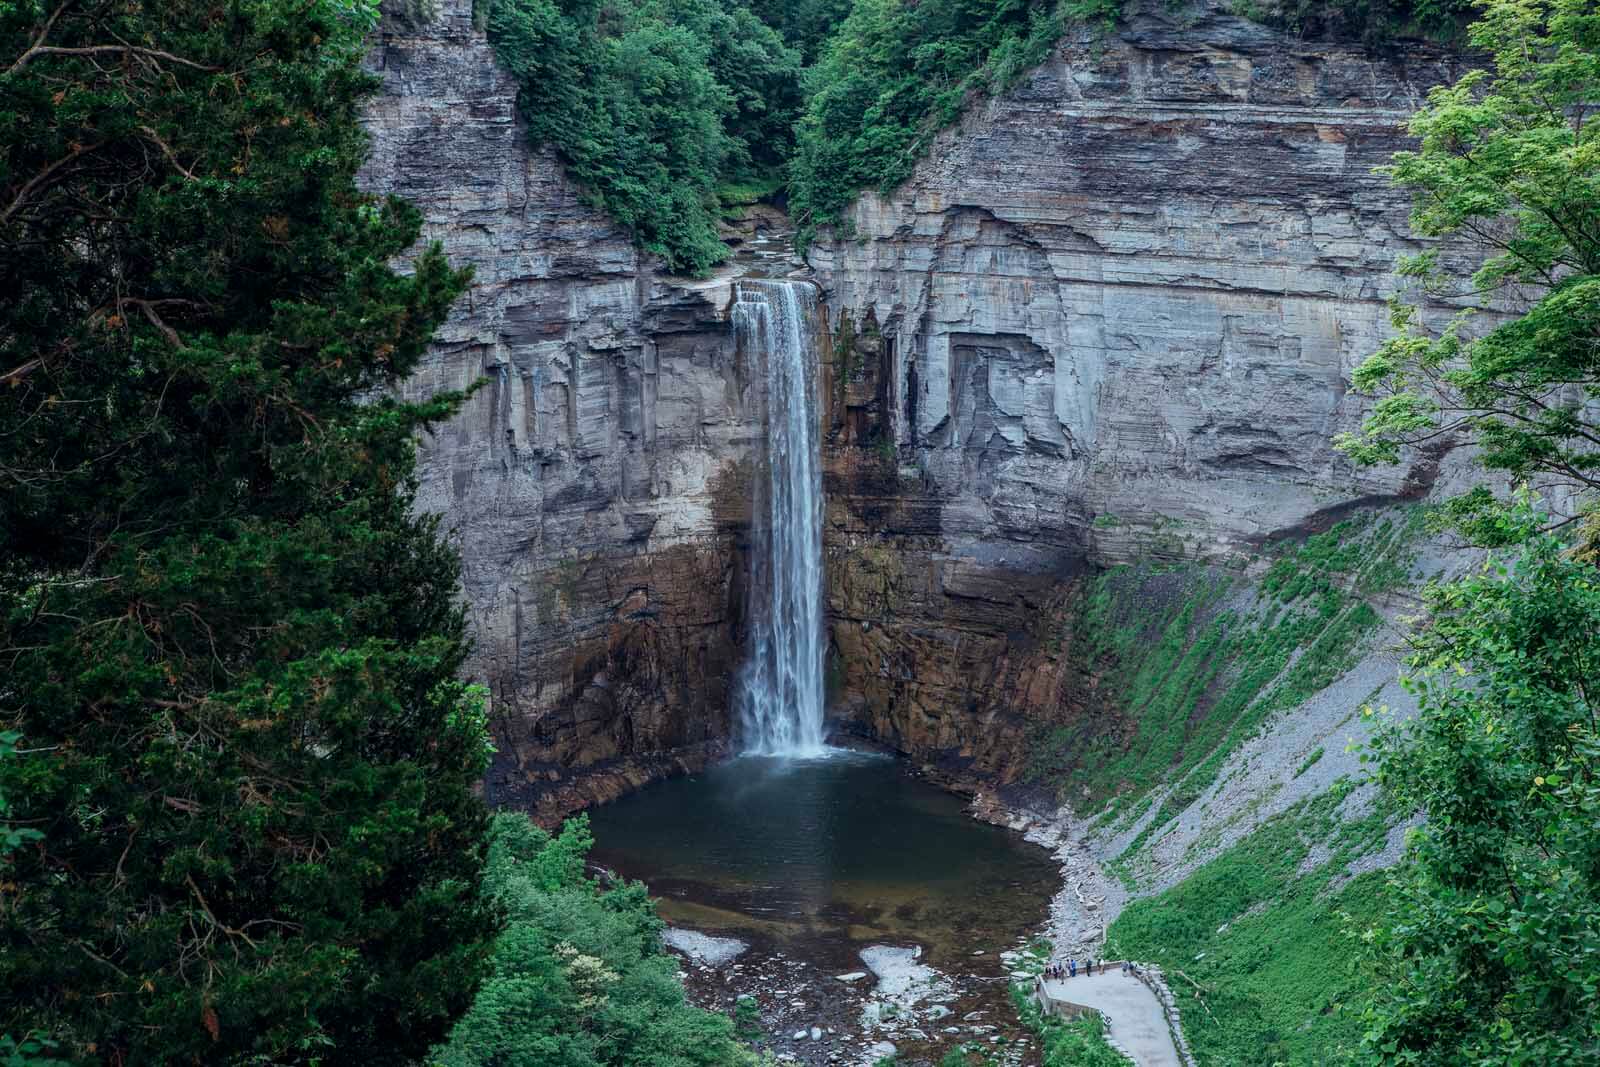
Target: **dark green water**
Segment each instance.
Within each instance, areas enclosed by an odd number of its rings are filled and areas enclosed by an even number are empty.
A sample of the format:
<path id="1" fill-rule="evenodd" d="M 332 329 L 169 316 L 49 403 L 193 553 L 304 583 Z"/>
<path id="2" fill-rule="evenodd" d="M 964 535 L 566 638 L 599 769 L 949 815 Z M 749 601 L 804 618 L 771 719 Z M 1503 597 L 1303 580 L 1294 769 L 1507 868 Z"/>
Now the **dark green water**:
<path id="1" fill-rule="evenodd" d="M 667 920 L 706 931 L 830 945 L 842 959 L 866 943 L 922 943 L 935 963 L 1005 947 L 1042 921 L 1060 876 L 1048 853 L 1008 831 L 977 822 L 965 813 L 962 800 L 907 773 L 900 761 L 876 755 L 839 751 L 823 759 L 785 760 L 746 757 L 722 764 L 700 775 L 660 783 L 591 813 L 596 861 L 649 884 Z"/>

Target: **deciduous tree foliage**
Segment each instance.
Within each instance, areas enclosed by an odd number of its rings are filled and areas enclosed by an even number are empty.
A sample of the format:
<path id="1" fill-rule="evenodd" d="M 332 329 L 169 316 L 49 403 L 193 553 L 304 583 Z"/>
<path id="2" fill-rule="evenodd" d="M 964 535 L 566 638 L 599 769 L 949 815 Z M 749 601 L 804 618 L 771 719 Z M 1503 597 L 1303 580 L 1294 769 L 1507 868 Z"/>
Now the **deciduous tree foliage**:
<path id="1" fill-rule="evenodd" d="M 1600 101 L 1600 10 L 1589 0 L 1489 0 L 1470 38 L 1493 57 L 1493 65 L 1434 92 L 1411 124 L 1421 147 L 1397 156 L 1390 175 L 1418 193 L 1413 225 L 1424 235 L 1467 234 L 1489 251 L 1469 285 L 1499 298 L 1499 324 L 1474 338 L 1465 318 L 1432 332 L 1413 306 L 1396 304 L 1399 332 L 1356 372 L 1357 388 L 1385 392 L 1362 431 L 1339 442 L 1359 462 L 1393 461 L 1402 447 L 1451 435 L 1478 446 L 1484 466 L 1532 486 L 1506 500 L 1482 484 L 1450 505 L 1446 515 L 1475 541 L 1506 550 L 1477 576 L 1428 589 L 1429 614 L 1409 666 L 1420 712 L 1384 733 L 1374 748 L 1380 780 L 1401 805 L 1426 816 L 1390 886 L 1389 918 L 1369 933 L 1374 995 L 1364 1047 L 1373 1062 L 1426 1065 L 1600 1063 L 1600 795 L 1595 684 L 1600 675 L 1600 587 L 1592 557 L 1543 530 L 1553 523 L 1533 507 L 1537 489 L 1581 515 L 1600 483 L 1600 431 L 1592 406 L 1600 392 L 1600 139 L 1591 113 Z M 1431 285 L 1451 285 L 1450 272 L 1431 253 L 1404 265 Z M 1511 314 L 1524 292 L 1532 306 Z"/>
<path id="2" fill-rule="evenodd" d="M 1078 10 L 1098 9 L 1098 0 L 1076 6 L 1047 0 L 857 0 L 808 78 L 808 103 L 797 130 L 795 158 L 791 170 L 791 210 L 805 239 L 818 226 L 832 223 L 864 187 L 888 189 L 906 179 L 935 134 L 956 119 L 974 94 L 1004 88 L 1042 59 L 1064 30 L 1064 19 Z"/>
<path id="3" fill-rule="evenodd" d="M 1418 640 L 1408 684 L 1421 702 L 1416 720 L 1382 734 L 1376 749 L 1380 781 L 1406 809 L 1423 811 L 1428 821 L 1412 835 L 1406 862 L 1391 879 L 1386 907 L 1391 919 L 1371 934 L 1376 967 L 1365 1048 L 1378 1063 L 1451 1065 L 1600 1064 L 1600 718 L 1600 576 L 1592 566 L 1571 559 L 1553 536 L 1538 534 L 1507 564 L 1430 591 L 1430 627 Z"/>
<path id="4" fill-rule="evenodd" d="M 1519 480 L 1600 488 L 1600 434 L 1588 409 L 1600 394 L 1600 121 L 1600 11 L 1591 0 L 1493 0 L 1469 31 L 1472 44 L 1493 56 L 1493 64 L 1434 91 L 1410 124 L 1421 143 L 1417 151 L 1398 153 L 1388 173 L 1417 194 L 1412 228 L 1427 236 L 1465 234 L 1489 253 L 1465 287 L 1516 307 L 1525 292 L 1535 295 L 1531 308 L 1474 337 L 1470 315 L 1462 315 L 1442 330 L 1432 330 L 1413 304 L 1396 303 L 1394 317 L 1399 332 L 1357 370 L 1356 388 L 1383 396 L 1360 433 L 1343 436 L 1337 444 L 1359 462 L 1393 462 L 1402 447 L 1454 437 L 1478 444 L 1484 466 Z M 1495 531 L 1501 510 L 1481 487 L 1455 504 L 1456 515 L 1482 540 L 1505 539 Z M 1462 285 L 1431 252 L 1403 263 L 1403 272 L 1439 288 Z"/>
<path id="5" fill-rule="evenodd" d="M 591 841 L 586 818 L 571 819 L 556 838 L 536 828 L 521 814 L 496 815 L 485 878 L 486 891 L 505 909 L 510 922 L 493 949 L 492 972 L 472 1008 L 433 1058 L 442 1067 L 753 1067 L 754 1058 L 734 1040 L 729 1018 L 688 1005 L 676 976 L 677 962 L 660 948 L 661 923 L 641 883 L 618 883 L 602 890 L 583 871 Z"/>
<path id="6" fill-rule="evenodd" d="M 485 815 L 470 790 L 488 755 L 480 701 L 456 678 L 465 649 L 455 558 L 432 522 L 411 515 L 415 432 L 454 410 L 455 397 L 402 404 L 387 390 L 413 367 L 465 280 L 430 248 L 402 275 L 388 265 L 416 241 L 420 221 L 407 206 L 360 195 L 352 180 L 366 150 L 358 110 L 372 83 L 359 66 L 375 10 L 368 0 L 22 0 L 0 5 L 0 727 L 21 733 L 17 757 L 0 763 L 10 823 L 39 835 L 13 852 L 0 895 L 0 1034 L 42 1030 L 77 1060 L 116 1063 L 410 1063 L 443 1035 L 473 994 L 495 924 L 477 889 Z"/>
<path id="7" fill-rule="evenodd" d="M 837 26 L 849 13 L 852 7 L 852 0 L 750 0 L 750 9 L 767 23 L 780 31 L 786 41 L 801 52 L 803 60 L 808 64 L 815 62 Z"/>
<path id="8" fill-rule="evenodd" d="M 701 0 L 629 0 L 605 6 L 592 0 L 487 0 L 487 30 L 499 59 L 520 82 L 519 105 L 533 143 L 553 145 L 592 201 L 633 233 L 643 248 L 662 257 L 671 270 L 700 275 L 727 255 L 717 231 L 718 187 L 724 182 L 763 176 L 788 157 L 792 122 L 799 105 L 799 55 L 743 5 Z"/>

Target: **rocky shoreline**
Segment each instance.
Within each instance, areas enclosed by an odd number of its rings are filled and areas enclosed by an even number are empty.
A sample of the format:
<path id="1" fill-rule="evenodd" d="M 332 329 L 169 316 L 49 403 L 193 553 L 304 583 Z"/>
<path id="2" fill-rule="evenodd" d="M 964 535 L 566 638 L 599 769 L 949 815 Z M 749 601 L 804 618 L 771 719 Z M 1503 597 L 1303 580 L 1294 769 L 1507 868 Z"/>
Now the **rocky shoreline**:
<path id="1" fill-rule="evenodd" d="M 1103 942 L 1106 905 L 1121 907 L 1120 886 L 1100 869 L 1070 826 L 1026 807 L 1004 805 L 992 788 L 935 767 L 909 765 L 906 770 L 948 791 L 971 798 L 968 813 L 977 820 L 1004 828 L 1053 853 L 1061 866 L 1062 879 L 1042 928 L 1020 930 L 1011 942 L 973 950 L 964 967 L 933 967 L 920 945 L 836 943 L 802 956 L 786 942 L 741 930 L 740 938 L 716 936 L 684 926 L 669 927 L 665 940 L 682 962 L 680 973 L 694 1003 L 733 1016 L 744 1038 L 782 1062 L 819 1067 L 870 1066 L 893 1054 L 902 1062 L 937 1061 L 953 1047 L 981 1050 L 1003 1067 L 1033 1067 L 1041 1061 L 1036 1038 L 1023 1026 L 1010 1000 L 1011 984 L 1031 977 L 1045 959 L 1039 937 L 1049 938 L 1057 954 L 1091 954 Z M 862 749 L 889 751 L 858 739 L 834 739 Z"/>
<path id="2" fill-rule="evenodd" d="M 1002 951 L 983 950 L 973 960 L 996 974 L 945 973 L 923 962 L 921 946 L 871 945 L 856 953 L 856 970 L 840 971 L 846 959 L 809 960 L 781 950 L 776 943 L 716 938 L 675 927 L 668 932 L 667 942 L 682 959 L 681 976 L 695 1004 L 732 1015 L 741 1027 L 741 1036 L 780 1062 L 815 1067 L 869 1067 L 892 1055 L 904 1062 L 936 1061 L 949 1049 L 960 1046 L 984 1049 L 1003 1067 L 1032 1067 L 1040 1062 L 1035 1040 L 1021 1025 L 1009 1001 L 1010 982 L 1025 972 L 1015 970 L 1026 951 L 1023 942 Z M 704 952 L 707 942 L 714 943 L 717 951 Z M 737 945 L 730 956 L 724 943 Z"/>

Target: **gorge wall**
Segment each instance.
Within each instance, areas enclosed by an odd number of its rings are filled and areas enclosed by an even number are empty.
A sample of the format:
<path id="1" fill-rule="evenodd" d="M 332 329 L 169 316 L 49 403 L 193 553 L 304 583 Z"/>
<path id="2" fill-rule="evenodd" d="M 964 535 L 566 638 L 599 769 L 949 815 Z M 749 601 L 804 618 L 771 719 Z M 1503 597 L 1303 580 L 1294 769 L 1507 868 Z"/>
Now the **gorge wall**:
<path id="1" fill-rule="evenodd" d="M 1415 42 L 1384 58 L 1350 45 L 1296 40 L 1205 3 L 1176 6 L 1129 3 L 1117 30 L 1080 29 L 1014 90 L 977 108 L 939 138 L 910 181 L 888 196 L 862 195 L 844 225 L 809 250 L 840 330 L 827 463 L 829 585 L 837 702 L 861 731 L 915 752 L 1009 776 L 1021 763 L 1024 723 L 1091 714 L 1093 669 L 1069 655 L 1073 575 L 1086 566 L 1162 557 L 1238 561 L 1271 539 L 1325 526 L 1352 507 L 1418 496 L 1432 480 L 1438 456 L 1413 456 L 1403 469 L 1356 471 L 1330 447 L 1332 435 L 1358 424 L 1361 402 L 1345 393 L 1349 373 L 1386 335 L 1395 256 L 1416 248 L 1406 235 L 1407 199 L 1372 170 L 1405 145 L 1404 124 L 1431 86 L 1460 73 L 1453 58 Z"/>
<path id="2" fill-rule="evenodd" d="M 751 450 L 761 439 L 760 390 L 741 365 L 726 320 L 727 286 L 687 286 L 664 277 L 605 214 L 585 205 L 551 153 L 531 151 L 516 112 L 516 88 L 472 19 L 471 0 L 443 0 L 434 16 L 415 21 L 387 12 L 369 62 L 383 86 L 368 115 L 374 148 L 365 173 L 367 187 L 405 197 L 426 217 L 424 239 L 441 241 L 454 263 L 473 267 L 474 279 L 407 392 L 418 397 L 488 379 L 453 420 L 421 443 L 419 507 L 441 515 L 461 546 L 465 592 L 477 649 L 471 671 L 489 687 L 500 755 L 486 785 L 491 797 L 567 809 L 618 792 L 661 770 L 702 757 L 728 734 L 728 688 L 737 663 Z"/>
<path id="3" fill-rule="evenodd" d="M 1403 122 L 1430 86 L 1457 73 L 1450 58 L 1418 45 L 1381 59 L 1348 45 L 1298 41 L 1226 13 L 1212 0 L 1177 7 L 1129 2 L 1130 17 L 1113 31 L 1079 30 L 1018 86 L 941 136 L 910 182 L 889 196 L 863 195 L 842 232 L 822 235 L 809 253 L 836 334 L 824 378 L 830 697 L 851 728 L 917 756 L 1007 779 L 1018 773 L 1028 723 L 1095 714 L 1095 666 L 1070 653 L 1078 574 L 1105 563 L 1150 558 L 1238 559 L 1271 538 L 1319 526 L 1356 504 L 1402 499 L 1426 489 L 1436 457 L 1420 456 L 1400 471 L 1353 472 L 1328 445 L 1360 412 L 1344 381 L 1384 333 L 1394 256 L 1405 248 L 1406 200 L 1370 171 L 1403 144 Z M 728 735 L 730 682 L 740 657 L 752 471 L 760 456 L 762 390 L 743 362 L 726 320 L 727 284 L 665 278 L 604 215 L 585 205 L 550 153 L 530 150 L 516 116 L 515 90 L 463 0 L 444 0 L 421 22 L 386 15 L 370 61 L 384 88 L 370 110 L 369 187 L 405 196 L 425 213 L 427 235 L 477 274 L 410 390 L 418 396 L 487 379 L 459 416 L 422 444 L 420 507 L 441 514 L 461 544 L 478 679 L 490 687 L 501 754 L 486 786 L 494 799 L 532 804 L 549 816 L 705 757 Z"/>

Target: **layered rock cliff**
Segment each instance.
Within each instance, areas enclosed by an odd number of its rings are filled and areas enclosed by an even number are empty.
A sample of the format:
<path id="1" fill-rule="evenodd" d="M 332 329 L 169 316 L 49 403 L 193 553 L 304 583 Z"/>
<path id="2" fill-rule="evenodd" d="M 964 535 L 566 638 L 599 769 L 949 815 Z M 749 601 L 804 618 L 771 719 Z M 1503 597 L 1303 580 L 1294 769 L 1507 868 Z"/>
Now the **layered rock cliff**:
<path id="1" fill-rule="evenodd" d="M 845 228 L 814 245 L 809 257 L 830 309 L 833 359 L 824 369 L 831 696 L 850 728 L 923 757 L 1009 779 L 1023 763 L 1028 724 L 1096 714 L 1096 666 L 1074 651 L 1078 575 L 1107 563 L 1150 558 L 1238 559 L 1272 538 L 1320 526 L 1354 505 L 1406 498 L 1427 488 L 1437 457 L 1419 456 L 1401 471 L 1354 472 L 1328 445 L 1360 415 L 1345 378 L 1384 335 L 1394 256 L 1407 248 L 1405 199 L 1371 171 L 1404 143 L 1403 122 L 1429 86 L 1456 74 L 1451 58 L 1418 44 L 1379 58 L 1348 45 L 1295 40 L 1223 12 L 1215 0 L 1174 7 L 1139 3 L 1115 30 L 1080 29 L 1014 90 L 972 110 L 893 195 L 863 195 Z M 585 205 L 550 153 L 530 150 L 516 117 L 515 88 L 471 19 L 470 0 L 446 0 L 421 24 L 386 18 L 371 61 L 385 88 L 372 108 L 369 186 L 411 199 L 454 260 L 475 267 L 475 280 L 410 389 L 418 395 L 488 379 L 459 416 L 423 444 L 421 504 L 457 532 L 478 653 L 472 671 L 491 688 L 501 749 L 489 792 L 557 813 L 708 755 L 729 733 L 730 682 L 740 656 L 751 476 L 760 461 L 761 392 L 725 321 L 726 287 L 665 278 L 605 216 Z"/>
<path id="2" fill-rule="evenodd" d="M 368 187 L 402 196 L 423 211 L 426 239 L 441 241 L 454 263 L 472 266 L 475 278 L 407 392 L 423 396 L 487 379 L 456 418 L 422 443 L 419 506 L 442 515 L 461 546 L 467 602 L 477 646 L 472 673 L 490 687 L 501 754 L 487 786 L 492 796 L 570 807 L 643 780 L 663 752 L 697 753 L 727 737 L 728 686 L 738 659 L 742 537 L 749 523 L 750 447 L 760 439 L 759 388 L 740 364 L 724 314 L 725 290 L 668 280 L 606 216 L 585 204 L 551 153 L 531 151 L 516 115 L 516 88 L 472 19 L 471 0 L 442 0 L 436 12 L 416 20 L 386 16 L 369 62 L 384 84 L 368 115 L 374 148 L 365 174 Z"/>
<path id="3" fill-rule="evenodd" d="M 1082 28 L 1013 91 L 985 104 L 940 137 L 911 180 L 888 196 L 864 195 L 839 231 L 818 241 L 809 254 L 841 331 L 828 462 L 828 560 L 837 701 L 860 730 L 919 754 L 953 754 L 991 772 L 1018 766 L 1025 720 L 1079 715 L 1093 686 L 1070 654 L 1071 576 L 1085 566 L 1153 558 L 1239 559 L 1271 539 L 1325 525 L 1352 506 L 1414 496 L 1427 488 L 1438 456 L 1416 456 L 1401 470 L 1356 471 L 1331 448 L 1331 437 L 1359 421 L 1360 401 L 1345 394 L 1348 374 L 1386 335 L 1395 256 L 1416 249 L 1406 235 L 1407 199 L 1372 171 L 1405 144 L 1404 123 L 1431 86 L 1458 73 L 1454 59 L 1417 42 L 1386 58 L 1341 43 L 1297 41 L 1205 3 L 1177 7 L 1137 3 L 1114 32 Z"/>

